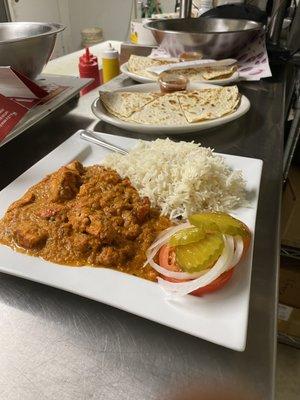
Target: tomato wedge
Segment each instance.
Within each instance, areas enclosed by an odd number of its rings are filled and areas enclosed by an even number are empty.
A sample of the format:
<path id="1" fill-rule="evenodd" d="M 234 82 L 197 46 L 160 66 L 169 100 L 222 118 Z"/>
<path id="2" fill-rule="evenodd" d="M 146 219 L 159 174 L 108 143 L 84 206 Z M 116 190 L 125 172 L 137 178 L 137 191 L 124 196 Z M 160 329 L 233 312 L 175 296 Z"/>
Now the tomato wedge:
<path id="1" fill-rule="evenodd" d="M 207 293 L 211 293 L 224 287 L 233 275 L 234 269 L 233 267 L 222 274 L 217 278 L 209 284 L 194 291 L 189 294 L 199 297 Z M 159 265 L 171 271 L 181 272 L 180 267 L 176 264 L 175 255 L 174 249 L 168 245 L 165 245 L 160 249 L 158 259 Z M 248 249 L 250 242 L 251 236 L 243 238 L 244 246 L 242 259 Z M 173 282 L 184 282 L 189 280 L 181 280 L 164 276 L 164 279 Z"/>

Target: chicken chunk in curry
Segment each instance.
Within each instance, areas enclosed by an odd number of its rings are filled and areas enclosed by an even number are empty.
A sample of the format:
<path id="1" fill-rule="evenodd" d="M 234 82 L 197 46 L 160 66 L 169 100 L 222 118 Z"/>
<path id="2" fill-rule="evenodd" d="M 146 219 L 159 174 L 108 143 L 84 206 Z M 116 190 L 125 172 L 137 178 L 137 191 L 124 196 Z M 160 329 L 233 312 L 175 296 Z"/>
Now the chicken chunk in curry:
<path id="1" fill-rule="evenodd" d="M 79 161 L 75 161 L 70 164 L 59 169 L 28 190 L 23 197 L 12 204 L 0 222 L 0 243 L 10 246 L 15 250 L 38 256 L 55 263 L 76 266 L 88 265 L 112 268 L 151 280 L 156 280 L 156 272 L 149 267 L 142 267 L 146 258 L 145 252 L 159 232 L 170 226 L 170 222 L 168 218 L 160 216 L 159 210 L 152 208 L 147 197 L 142 198 L 127 178 L 123 179 L 114 170 L 98 165 L 84 167 Z"/>

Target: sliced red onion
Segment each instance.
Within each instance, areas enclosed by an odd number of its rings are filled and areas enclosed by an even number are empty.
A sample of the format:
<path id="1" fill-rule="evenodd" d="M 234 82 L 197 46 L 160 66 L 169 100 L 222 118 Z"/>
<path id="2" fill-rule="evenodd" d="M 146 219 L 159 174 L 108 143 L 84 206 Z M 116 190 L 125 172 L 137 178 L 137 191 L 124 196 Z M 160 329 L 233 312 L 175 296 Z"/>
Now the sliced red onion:
<path id="1" fill-rule="evenodd" d="M 223 235 L 224 244 L 224 248 L 222 253 L 220 257 L 213 267 L 205 274 L 198 278 L 188 282 L 170 282 L 165 280 L 161 278 L 158 278 L 158 283 L 167 293 L 176 295 L 181 296 L 188 294 L 197 289 L 205 286 L 209 284 L 216 279 L 231 266 L 230 264 L 233 259 L 234 253 L 234 241 L 231 236 Z"/>
<path id="2" fill-rule="evenodd" d="M 164 276 L 181 280 L 198 278 L 207 272 L 209 269 L 193 273 L 181 272 L 171 271 L 161 266 L 154 262 L 154 258 L 155 256 L 163 245 L 169 242 L 170 237 L 174 235 L 178 231 L 188 228 L 193 225 L 188 222 L 169 228 L 159 235 L 157 239 L 152 244 L 149 248 L 146 253 L 147 255 L 147 259 L 144 266 L 148 264 L 153 268 L 159 273 Z"/>
<path id="3" fill-rule="evenodd" d="M 239 262 L 242 255 L 244 246 L 242 238 L 240 236 L 234 237 L 227 235 L 223 235 L 224 245 L 223 251 L 220 257 L 212 268 L 193 273 L 171 271 L 159 265 L 154 261 L 154 257 L 164 244 L 168 243 L 171 236 L 181 230 L 193 226 L 188 222 L 169 228 L 162 232 L 152 244 L 147 251 L 147 260 L 144 265 L 148 264 L 160 274 L 165 277 L 181 280 L 190 280 L 187 282 L 170 282 L 159 277 L 158 280 L 159 285 L 168 293 L 170 294 L 182 296 L 207 285 L 219 277 L 225 271 L 233 267 Z"/>

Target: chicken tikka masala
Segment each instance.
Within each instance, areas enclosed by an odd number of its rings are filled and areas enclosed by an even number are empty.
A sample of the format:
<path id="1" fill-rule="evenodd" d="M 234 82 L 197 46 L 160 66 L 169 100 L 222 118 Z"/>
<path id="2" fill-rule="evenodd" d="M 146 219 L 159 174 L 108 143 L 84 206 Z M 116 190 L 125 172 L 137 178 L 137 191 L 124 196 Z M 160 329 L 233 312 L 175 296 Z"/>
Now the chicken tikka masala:
<path id="1" fill-rule="evenodd" d="M 142 198 L 132 185 L 128 178 L 122 179 L 114 170 L 98 165 L 84 167 L 79 161 L 74 161 L 48 176 L 28 190 L 23 197 L 12 204 L 0 222 L 0 243 L 10 246 L 15 250 L 38 256 L 55 263 L 76 266 L 88 265 L 112 268 L 151 280 L 156 280 L 157 273 L 149 266 L 143 267 L 146 257 L 145 252 L 159 232 L 170 226 L 170 219 L 160 216 L 159 210 L 152 208 L 147 197 Z"/>

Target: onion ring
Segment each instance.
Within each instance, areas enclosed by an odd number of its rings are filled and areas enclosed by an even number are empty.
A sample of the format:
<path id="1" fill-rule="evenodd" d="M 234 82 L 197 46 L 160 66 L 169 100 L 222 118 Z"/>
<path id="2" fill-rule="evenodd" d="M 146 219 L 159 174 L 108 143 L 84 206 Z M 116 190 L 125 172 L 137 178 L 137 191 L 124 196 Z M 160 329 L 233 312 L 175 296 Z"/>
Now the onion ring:
<path id="1" fill-rule="evenodd" d="M 234 237 L 235 243 L 235 248 L 234 255 L 232 261 L 231 267 L 233 267 L 238 264 L 240 260 L 243 253 L 244 247 L 244 243 L 241 237 L 240 236 L 236 236 Z"/>
<path id="2" fill-rule="evenodd" d="M 181 272 L 171 271 L 159 265 L 153 260 L 155 255 L 156 255 L 159 250 L 157 245 L 152 251 L 147 258 L 146 264 L 147 263 L 148 264 L 160 274 L 166 277 L 173 278 L 181 280 L 198 278 L 209 271 L 209 269 L 208 269 L 193 273 Z"/>
<path id="3" fill-rule="evenodd" d="M 224 244 L 224 248 L 222 253 L 220 257 L 213 267 L 204 275 L 191 281 L 185 282 L 170 282 L 165 280 L 161 278 L 158 278 L 158 283 L 167 293 L 174 294 L 181 296 L 188 294 L 197 289 L 205 286 L 209 284 L 216 279 L 231 266 L 230 262 L 232 261 L 234 254 L 234 240 L 232 236 L 223 235 Z"/>

